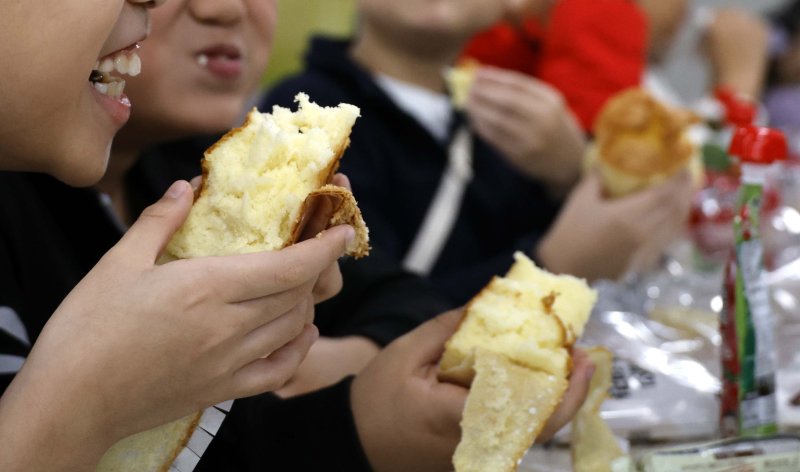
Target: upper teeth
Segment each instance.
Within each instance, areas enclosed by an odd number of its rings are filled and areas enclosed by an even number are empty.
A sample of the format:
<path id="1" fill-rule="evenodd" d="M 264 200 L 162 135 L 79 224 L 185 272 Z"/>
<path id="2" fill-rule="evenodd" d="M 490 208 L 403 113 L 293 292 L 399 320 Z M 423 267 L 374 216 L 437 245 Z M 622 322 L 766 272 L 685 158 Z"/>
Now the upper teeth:
<path id="1" fill-rule="evenodd" d="M 126 74 L 132 76 L 136 76 L 140 74 L 141 70 L 141 59 L 135 51 L 127 52 L 123 51 L 111 56 L 107 57 L 101 61 L 98 61 L 95 65 L 95 69 L 107 74 L 115 71 L 121 74 Z"/>

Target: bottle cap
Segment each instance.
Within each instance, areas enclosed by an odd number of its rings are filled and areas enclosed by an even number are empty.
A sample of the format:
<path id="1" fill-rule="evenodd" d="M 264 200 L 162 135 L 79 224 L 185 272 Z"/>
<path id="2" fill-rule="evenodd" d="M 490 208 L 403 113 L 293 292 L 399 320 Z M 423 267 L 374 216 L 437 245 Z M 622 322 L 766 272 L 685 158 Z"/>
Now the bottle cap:
<path id="1" fill-rule="evenodd" d="M 725 121 L 734 126 L 745 126 L 753 124 L 757 116 L 758 109 L 754 101 L 744 95 L 738 93 L 729 87 L 723 86 L 718 86 L 714 92 L 715 97 L 723 106 L 725 113 Z"/>
<path id="2" fill-rule="evenodd" d="M 757 109 L 754 103 L 749 101 L 735 100 L 726 105 L 726 121 L 730 124 L 736 126 L 744 126 L 751 125 L 755 120 L 757 113 Z"/>
<path id="3" fill-rule="evenodd" d="M 787 142 L 782 132 L 776 129 L 761 127 L 754 127 L 750 137 L 743 140 L 741 158 L 744 163 L 768 165 L 774 162 L 787 159 L 788 151 Z"/>
<path id="4" fill-rule="evenodd" d="M 746 126 L 738 127 L 734 130 L 729 147 L 728 154 L 732 156 L 740 157 L 744 155 L 746 149 L 750 147 L 753 139 L 758 131 L 758 127 L 750 125 Z"/>

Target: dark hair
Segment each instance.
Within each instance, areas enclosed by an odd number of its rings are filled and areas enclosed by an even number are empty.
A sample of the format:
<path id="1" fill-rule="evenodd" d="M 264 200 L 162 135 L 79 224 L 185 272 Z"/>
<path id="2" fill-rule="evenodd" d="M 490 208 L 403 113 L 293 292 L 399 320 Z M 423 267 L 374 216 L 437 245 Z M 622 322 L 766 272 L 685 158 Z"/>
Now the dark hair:
<path id="1" fill-rule="evenodd" d="M 771 59 L 770 59 L 767 77 L 767 86 L 770 87 L 778 84 L 780 81 L 778 66 L 778 59 L 792 43 L 800 33 L 800 0 L 794 0 L 777 9 L 768 15 L 772 31 Z"/>

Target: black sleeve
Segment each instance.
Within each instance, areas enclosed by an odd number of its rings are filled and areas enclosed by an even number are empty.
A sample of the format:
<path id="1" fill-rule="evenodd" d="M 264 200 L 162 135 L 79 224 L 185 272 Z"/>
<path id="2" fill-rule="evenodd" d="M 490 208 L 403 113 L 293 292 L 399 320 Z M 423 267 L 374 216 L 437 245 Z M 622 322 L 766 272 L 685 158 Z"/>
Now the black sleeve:
<path id="1" fill-rule="evenodd" d="M 321 333 L 327 336 L 361 335 L 370 339 L 380 346 L 384 346 L 429 319 L 453 307 L 451 303 L 428 281 L 405 270 L 378 248 L 373 248 L 368 258 L 358 260 L 350 259 L 342 261 L 340 265 L 345 283 L 342 290 L 336 297 L 317 306 L 316 321 Z"/>
<path id="2" fill-rule="evenodd" d="M 453 271 L 441 276 L 435 274 L 430 277 L 433 282 L 450 300 L 459 305 L 465 304 L 485 287 L 491 280 L 492 276 L 502 276 L 507 273 L 514 261 L 513 254 L 518 251 L 522 252 L 535 261 L 537 265 L 542 266 L 534 257 L 533 250 L 542 236 L 535 231 L 517 240 L 515 245 L 493 256 L 484 258 L 480 262 L 458 271 Z"/>
<path id="3" fill-rule="evenodd" d="M 305 395 L 284 400 L 270 394 L 236 400 L 229 414 L 195 470 L 196 472 L 299 471 L 334 470 L 353 472 L 368 472 L 372 470 L 361 446 L 350 407 L 349 398 L 352 378 L 348 378 L 333 386 Z"/>
<path id="4" fill-rule="evenodd" d="M 14 295 L 19 290 L 11 269 L 12 265 L 7 253 L 2 234 L 0 234 L 0 398 L 14 378 L 22 363 L 29 353 L 30 345 L 16 333 L 22 324 L 21 318 L 17 312 L 18 308 Z"/>

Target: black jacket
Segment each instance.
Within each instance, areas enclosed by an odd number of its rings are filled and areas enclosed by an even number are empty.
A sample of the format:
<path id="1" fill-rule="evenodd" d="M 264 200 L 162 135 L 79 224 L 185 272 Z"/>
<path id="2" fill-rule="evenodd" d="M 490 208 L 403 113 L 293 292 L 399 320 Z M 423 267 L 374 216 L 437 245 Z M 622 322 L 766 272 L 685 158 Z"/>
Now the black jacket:
<path id="1" fill-rule="evenodd" d="M 403 260 L 422 222 L 445 168 L 449 143 L 440 143 L 412 117 L 399 108 L 380 88 L 369 73 L 352 60 L 348 54 L 349 43 L 318 38 L 313 41 L 304 72 L 277 85 L 260 105 L 267 112 L 275 104 L 293 108 L 293 98 L 299 92 L 305 92 L 319 105 L 334 106 L 343 102 L 359 106 L 362 117 L 356 122 L 349 147 L 342 158 L 340 170 L 348 176 L 370 231 L 372 246 L 386 253 L 396 264 Z M 512 262 L 512 252 L 519 250 L 530 253 L 555 216 L 559 204 L 549 199 L 542 186 L 513 170 L 499 154 L 477 137 L 473 137 L 473 160 L 474 176 L 466 191 L 462 207 L 451 235 L 429 278 L 455 305 L 464 303 L 482 288 L 495 274 L 504 274 Z"/>

